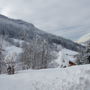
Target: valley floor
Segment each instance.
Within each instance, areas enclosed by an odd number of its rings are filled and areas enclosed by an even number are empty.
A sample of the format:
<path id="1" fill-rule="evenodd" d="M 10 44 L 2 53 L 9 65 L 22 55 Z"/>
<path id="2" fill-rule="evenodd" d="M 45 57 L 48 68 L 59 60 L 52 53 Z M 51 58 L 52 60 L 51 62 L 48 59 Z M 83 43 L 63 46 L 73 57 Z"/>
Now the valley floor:
<path id="1" fill-rule="evenodd" d="M 90 65 L 82 65 L 80 66 L 74 66 L 66 68 L 49 69 L 35 70 L 28 70 L 17 72 L 16 74 L 12 75 L 4 75 L 6 74 L 0 75 L 0 90 L 90 90 Z"/>

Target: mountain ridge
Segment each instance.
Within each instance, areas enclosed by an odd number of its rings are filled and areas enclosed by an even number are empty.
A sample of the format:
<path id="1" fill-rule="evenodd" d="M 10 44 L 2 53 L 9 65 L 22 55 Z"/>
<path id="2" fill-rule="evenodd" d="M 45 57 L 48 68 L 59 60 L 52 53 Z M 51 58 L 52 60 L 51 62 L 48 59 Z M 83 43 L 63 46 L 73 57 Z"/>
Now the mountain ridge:
<path id="1" fill-rule="evenodd" d="M 23 40 L 22 39 L 28 40 L 26 39 L 30 40 L 28 39 L 32 40 L 34 37 L 39 36 L 41 38 L 47 40 L 52 46 L 52 43 L 55 43 L 61 45 L 66 48 L 72 50 L 80 52 L 84 47 L 81 45 L 70 40 L 66 39 L 65 39 L 62 37 L 51 34 L 41 30 L 37 28 L 32 24 L 22 20 L 18 19 L 12 19 L 2 15 L 0 15 L 0 34 L 3 35 L 8 35 L 9 38 L 14 38 Z M 26 38 L 23 38 L 24 36 L 25 33 L 27 35 Z"/>
<path id="2" fill-rule="evenodd" d="M 81 43 L 85 42 L 90 41 L 90 33 L 89 33 L 87 34 L 86 34 L 80 38 L 80 39 L 76 42 Z"/>

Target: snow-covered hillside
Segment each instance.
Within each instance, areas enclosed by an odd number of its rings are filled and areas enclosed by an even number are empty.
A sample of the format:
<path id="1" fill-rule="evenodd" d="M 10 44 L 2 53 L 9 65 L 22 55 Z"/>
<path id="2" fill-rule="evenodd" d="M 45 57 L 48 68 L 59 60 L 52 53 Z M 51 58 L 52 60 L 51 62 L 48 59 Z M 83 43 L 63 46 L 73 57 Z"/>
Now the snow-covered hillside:
<path id="1" fill-rule="evenodd" d="M 57 59 L 53 60 L 50 65 L 52 66 L 49 66 L 53 68 L 54 67 L 60 67 L 69 66 L 69 61 L 74 62 L 75 63 L 77 59 L 76 57 L 73 57 L 79 53 L 74 51 L 73 51 L 63 48 L 64 49 L 60 50 L 57 56 Z M 64 60 L 64 61 L 63 62 L 63 60 Z"/>
<path id="2" fill-rule="evenodd" d="M 14 67 L 20 68 L 20 65 L 16 63 L 20 61 L 19 60 L 20 56 L 23 51 L 23 48 L 15 46 L 15 45 L 7 41 L 1 36 L 0 37 L 0 48 L 3 50 L 0 57 L 1 58 L 0 61 L 0 66 L 1 68 L 0 69 L 2 73 L 6 73 L 7 71 L 7 69 L 8 65 L 12 65 L 11 64 L 14 65 L 16 66 Z M 20 43 L 20 44 L 22 43 L 18 40 Z M 16 40 L 15 39 L 15 41 L 16 41 Z M 12 64 L 12 63 L 13 63 L 14 64 Z"/>
<path id="3" fill-rule="evenodd" d="M 6 47 L 5 49 L 8 54 L 11 54 L 16 53 L 17 54 L 22 53 L 22 49 L 18 47 L 14 46 L 8 46 L 10 47 Z"/>
<path id="4" fill-rule="evenodd" d="M 54 69 L 50 69 L 36 70 L 29 70 L 17 72 L 16 74 L 12 75 L 4 75 L 6 74 L 0 75 L 0 90 L 90 90 L 90 65 L 82 65 L 80 66 L 75 66 L 61 69 L 61 68 Z"/>
<path id="5" fill-rule="evenodd" d="M 3 52 L 4 56 L 4 60 L 8 60 L 7 61 L 11 58 L 12 59 L 13 57 L 15 61 L 15 57 L 16 59 L 19 55 L 20 54 L 24 51 L 23 50 L 21 47 L 16 47 L 18 46 L 13 45 L 9 42 L 4 39 L 2 38 L 4 37 L 0 37 L 0 49 L 1 47 L 4 51 Z M 19 40 L 18 41 L 21 43 Z M 16 40 L 15 39 L 15 41 L 16 41 Z"/>
<path id="6" fill-rule="evenodd" d="M 22 48 L 14 46 L 9 46 L 5 48 L 5 61 L 9 62 L 9 60 L 13 60 L 16 61 L 16 60 L 20 53 L 21 54 L 23 52 Z"/>

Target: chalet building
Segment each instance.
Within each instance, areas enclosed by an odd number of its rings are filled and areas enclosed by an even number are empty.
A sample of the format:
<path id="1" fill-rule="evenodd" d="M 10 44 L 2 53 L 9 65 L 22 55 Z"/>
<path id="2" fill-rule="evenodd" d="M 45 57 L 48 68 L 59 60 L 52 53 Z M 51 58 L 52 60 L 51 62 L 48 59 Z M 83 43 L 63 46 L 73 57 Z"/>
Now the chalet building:
<path id="1" fill-rule="evenodd" d="M 75 62 L 69 61 L 69 66 L 72 66 L 77 65 Z"/>
<path id="2" fill-rule="evenodd" d="M 72 66 L 77 65 L 77 55 L 73 55 L 69 56 L 68 60 L 69 58 L 68 62 L 68 66 Z"/>

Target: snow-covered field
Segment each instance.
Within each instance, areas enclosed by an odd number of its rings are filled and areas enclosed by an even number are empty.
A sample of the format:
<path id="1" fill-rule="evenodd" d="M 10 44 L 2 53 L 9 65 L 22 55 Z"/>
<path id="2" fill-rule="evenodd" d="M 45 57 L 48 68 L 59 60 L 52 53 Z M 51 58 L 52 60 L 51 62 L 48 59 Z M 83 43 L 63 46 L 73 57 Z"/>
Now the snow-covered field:
<path id="1" fill-rule="evenodd" d="M 50 69 L 34 70 L 29 70 L 17 72 L 16 74 L 12 75 L 4 75 L 6 74 L 0 75 L 0 90 L 90 90 L 90 65 L 82 65 L 80 66 L 74 66 L 66 68 L 62 68 Z"/>

